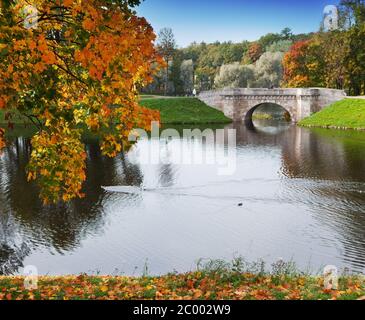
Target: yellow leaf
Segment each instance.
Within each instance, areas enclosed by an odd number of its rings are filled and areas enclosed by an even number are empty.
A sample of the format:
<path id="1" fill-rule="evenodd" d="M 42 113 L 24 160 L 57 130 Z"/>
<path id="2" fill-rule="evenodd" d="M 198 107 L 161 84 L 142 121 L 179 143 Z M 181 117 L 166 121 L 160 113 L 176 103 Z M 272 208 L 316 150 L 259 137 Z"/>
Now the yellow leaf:
<path id="1" fill-rule="evenodd" d="M 102 292 L 106 292 L 110 289 L 108 287 L 104 285 L 105 286 L 101 286 L 100 289 Z"/>

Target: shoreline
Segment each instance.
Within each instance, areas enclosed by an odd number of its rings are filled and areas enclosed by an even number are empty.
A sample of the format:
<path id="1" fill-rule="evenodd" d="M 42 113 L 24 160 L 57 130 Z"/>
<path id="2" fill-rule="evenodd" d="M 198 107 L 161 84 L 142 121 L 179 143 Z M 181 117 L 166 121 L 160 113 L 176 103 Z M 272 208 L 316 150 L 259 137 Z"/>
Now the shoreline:
<path id="1" fill-rule="evenodd" d="M 346 276 L 340 277 L 338 290 L 324 289 L 324 279 L 318 276 L 298 275 L 266 275 L 232 272 L 228 273 L 222 272 L 195 272 L 183 274 L 174 274 L 158 277 L 92 276 L 85 275 L 52 277 L 40 276 L 38 280 L 37 289 L 28 291 L 24 287 L 24 277 L 10 276 L 0 276 L 0 300 L 223 300 L 365 300 L 365 276 Z"/>
<path id="2" fill-rule="evenodd" d="M 330 130 L 345 131 L 358 131 L 360 132 L 365 131 L 365 126 L 360 128 L 343 127 L 337 126 L 333 126 L 329 125 L 327 126 L 309 125 L 305 125 L 297 124 L 298 127 L 305 128 L 313 129 L 317 128 Z"/>

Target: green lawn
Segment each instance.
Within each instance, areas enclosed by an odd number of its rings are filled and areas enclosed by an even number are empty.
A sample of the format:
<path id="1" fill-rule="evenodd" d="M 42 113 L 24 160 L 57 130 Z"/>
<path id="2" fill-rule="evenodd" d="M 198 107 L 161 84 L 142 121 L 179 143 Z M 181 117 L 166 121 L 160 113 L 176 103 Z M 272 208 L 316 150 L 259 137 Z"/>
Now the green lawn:
<path id="1" fill-rule="evenodd" d="M 345 99 L 335 103 L 310 117 L 305 119 L 298 124 L 302 126 L 313 127 L 335 128 L 338 129 L 365 129 L 365 99 Z"/>
<path id="2" fill-rule="evenodd" d="M 166 99 L 163 98 L 159 99 L 142 99 L 140 104 L 148 108 L 161 111 L 161 122 L 164 124 L 203 124 L 226 123 L 233 122 L 221 112 L 206 105 L 206 104 L 195 98 L 174 98 Z"/>

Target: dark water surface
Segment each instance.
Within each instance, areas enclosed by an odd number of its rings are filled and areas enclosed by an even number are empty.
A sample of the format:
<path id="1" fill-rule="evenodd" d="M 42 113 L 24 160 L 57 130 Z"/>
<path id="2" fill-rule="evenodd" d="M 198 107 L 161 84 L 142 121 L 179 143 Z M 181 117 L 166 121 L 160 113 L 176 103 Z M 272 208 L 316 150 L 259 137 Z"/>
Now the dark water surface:
<path id="1" fill-rule="evenodd" d="M 237 128 L 237 170 L 233 175 L 223 176 L 218 174 L 217 165 L 184 165 L 168 161 L 181 146 L 181 140 L 155 142 L 141 140 L 125 158 L 107 159 L 101 156 L 97 143 L 92 141 L 87 144 L 88 161 L 85 188 L 86 198 L 67 205 L 43 207 L 38 198 L 36 185 L 27 183 L 24 171 L 28 160 L 29 147 L 25 138 L 16 138 L 0 157 L 0 274 L 20 273 L 24 265 L 35 265 L 41 274 L 93 273 L 139 275 L 147 264 L 150 274 L 161 274 L 173 271 L 190 271 L 200 258 L 219 258 L 230 259 L 236 255 L 242 255 L 248 260 L 264 259 L 270 263 L 278 259 L 293 260 L 303 269 L 310 265 L 314 272 L 326 264 L 334 264 L 341 268 L 347 267 L 356 272 L 365 272 L 365 132 L 310 130 L 291 126 L 257 122 L 255 127 L 231 124 L 225 128 Z M 165 154 L 165 162 L 158 164 L 143 164 L 131 160 L 148 152 L 151 143 Z M 161 188 L 154 191 L 135 194 L 107 193 L 100 186 L 123 186 Z M 189 154 L 200 148 L 208 151 L 214 147 L 208 143 L 192 147 L 184 152 Z"/>

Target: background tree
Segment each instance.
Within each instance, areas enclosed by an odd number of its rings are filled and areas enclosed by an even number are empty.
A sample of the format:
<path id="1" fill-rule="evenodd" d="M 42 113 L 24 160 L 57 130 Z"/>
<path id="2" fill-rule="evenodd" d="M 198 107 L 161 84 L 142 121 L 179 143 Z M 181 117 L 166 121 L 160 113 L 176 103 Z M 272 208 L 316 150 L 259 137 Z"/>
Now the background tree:
<path id="1" fill-rule="evenodd" d="M 263 36 L 257 41 L 260 46 L 264 49 L 268 47 L 274 43 L 278 42 L 278 41 L 282 40 L 282 36 L 280 34 L 276 33 L 269 33 Z"/>
<path id="2" fill-rule="evenodd" d="M 188 60 L 184 60 L 181 65 L 180 76 L 181 76 L 181 80 L 183 84 L 183 89 L 185 94 L 191 95 L 193 91 L 194 87 L 194 75 L 195 77 L 194 70 L 194 64 L 192 59 Z"/>
<path id="3" fill-rule="evenodd" d="M 246 55 L 244 59 L 244 64 L 247 64 L 254 63 L 260 58 L 264 51 L 263 50 L 262 46 L 258 43 L 252 43 L 249 47 Z"/>
<path id="4" fill-rule="evenodd" d="M 339 8 L 340 14 L 340 26 L 344 29 L 348 29 L 361 24 L 365 23 L 365 0 L 341 0 Z"/>
<path id="5" fill-rule="evenodd" d="M 348 32 L 348 53 L 345 58 L 345 65 L 347 73 L 346 81 L 346 85 L 349 89 L 349 93 L 356 96 L 365 94 L 365 24 L 361 24 L 363 25 L 356 26 L 349 31 Z"/>
<path id="6" fill-rule="evenodd" d="M 308 65 L 308 54 L 311 41 L 302 41 L 296 43 L 292 46 L 290 50 L 284 57 L 283 64 L 284 62 L 284 82 L 286 87 L 309 87 L 313 82 L 311 78 L 311 74 Z"/>
<path id="7" fill-rule="evenodd" d="M 174 54 L 176 49 L 176 43 L 175 38 L 173 32 L 171 28 L 165 28 L 161 29 L 158 35 L 158 41 L 157 45 L 159 53 L 161 54 L 164 59 L 166 63 L 166 73 L 165 90 L 165 94 L 166 96 L 168 92 L 169 80 L 169 73 L 170 63 L 173 59 Z"/>
<path id="8" fill-rule="evenodd" d="M 223 88 L 227 87 L 236 88 L 240 88 L 249 87 L 251 82 L 254 81 L 254 66 L 246 66 L 240 65 L 239 62 L 227 65 L 223 65 L 220 69 L 218 74 L 216 75 L 214 83 L 217 88 Z"/>
<path id="9" fill-rule="evenodd" d="M 280 52 L 265 52 L 256 63 L 255 70 L 256 86 L 261 87 L 267 88 L 276 87 L 280 87 L 283 79 L 283 67 L 282 62 L 284 53 Z"/>
<path id="10" fill-rule="evenodd" d="M 169 95 L 180 95 L 184 93 L 183 82 L 181 78 L 181 65 L 184 59 L 183 54 L 180 50 L 175 50 L 172 60 L 170 63 L 169 81 L 168 92 Z"/>
<path id="11" fill-rule="evenodd" d="M 203 43 L 201 44 L 199 44 L 195 42 L 194 42 L 185 48 L 182 48 L 181 50 L 186 61 L 187 60 L 192 60 L 194 64 L 195 65 L 196 65 L 203 50 Z"/>
<path id="12" fill-rule="evenodd" d="M 276 42 L 267 47 L 266 50 L 268 52 L 281 52 L 285 53 L 288 52 L 293 44 L 293 41 L 289 40 L 280 40 Z"/>
<path id="13" fill-rule="evenodd" d="M 3 0 L 1 4 L 0 23 L 0 108 L 5 110 L 7 114 L 21 114 L 35 124 L 37 131 L 32 140 L 32 149 L 30 162 L 28 166 L 28 180 L 36 180 L 41 188 L 41 196 L 45 203 L 56 202 L 60 200 L 68 201 L 76 197 L 82 197 L 82 184 L 86 178 L 85 169 L 86 154 L 81 138 L 83 130 L 92 130 L 101 137 L 101 149 L 104 155 L 112 157 L 128 147 L 128 135 L 137 127 L 148 129 L 151 120 L 159 119 L 159 114 L 139 106 L 139 101 L 137 88 L 150 82 L 157 66 L 162 62 L 153 45 L 155 35 L 152 28 L 144 18 L 138 18 L 129 7 L 136 4 L 140 1 L 90 0 L 86 2 L 67 0 L 40 0 L 36 2 L 39 15 L 37 28 L 30 29 L 25 26 L 24 7 L 30 3 L 24 0 L 15 1 Z M 3 141 L 3 130 L 1 130 L 0 140 Z"/>
<path id="14" fill-rule="evenodd" d="M 281 34 L 281 40 L 287 40 L 292 41 L 294 36 L 292 30 L 289 28 L 287 27 L 282 30 L 280 36 Z"/>
<path id="15" fill-rule="evenodd" d="M 320 73 L 323 73 L 324 79 L 324 85 L 329 88 L 345 89 L 348 76 L 346 68 L 346 57 L 348 57 L 350 53 L 349 50 L 350 48 L 347 33 L 337 30 L 329 32 L 319 34 L 315 37 L 319 44 L 318 51 L 323 59 L 323 70 L 319 70 Z"/>

